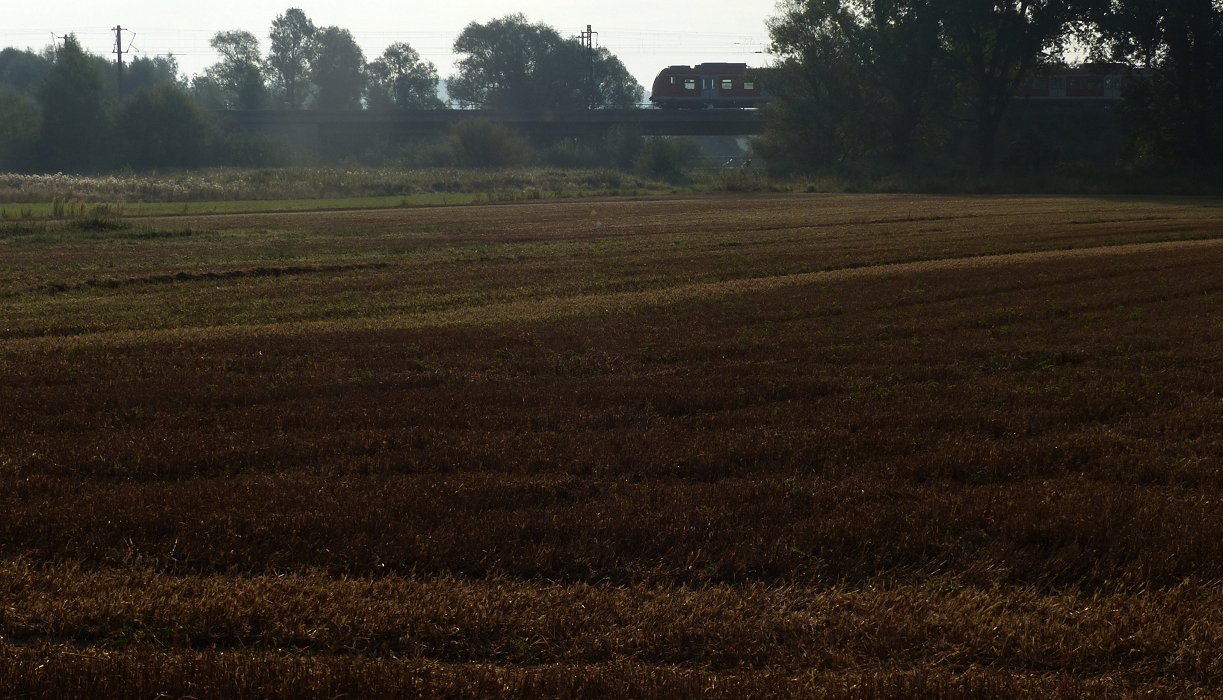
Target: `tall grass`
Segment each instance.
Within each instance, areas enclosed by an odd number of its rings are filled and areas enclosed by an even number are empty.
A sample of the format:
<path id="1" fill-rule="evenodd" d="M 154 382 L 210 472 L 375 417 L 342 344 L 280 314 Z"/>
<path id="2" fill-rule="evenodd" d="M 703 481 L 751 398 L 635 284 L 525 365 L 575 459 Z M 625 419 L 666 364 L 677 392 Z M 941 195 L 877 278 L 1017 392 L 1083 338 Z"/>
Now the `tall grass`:
<path id="1" fill-rule="evenodd" d="M 93 177 L 58 174 L 50 175 L 0 174 L 0 202 L 60 202 L 50 215 L 63 216 L 67 207 L 102 202 L 203 202 L 219 200 L 263 200 L 398 196 L 434 193 L 470 193 L 507 192 L 532 189 L 551 192 L 616 194 L 623 191 L 656 189 L 661 185 L 647 179 L 610 170 L 527 169 L 489 170 L 442 168 L 412 170 L 395 169 L 286 168 L 278 169 L 212 169 L 198 171 L 136 174 L 124 173 Z"/>

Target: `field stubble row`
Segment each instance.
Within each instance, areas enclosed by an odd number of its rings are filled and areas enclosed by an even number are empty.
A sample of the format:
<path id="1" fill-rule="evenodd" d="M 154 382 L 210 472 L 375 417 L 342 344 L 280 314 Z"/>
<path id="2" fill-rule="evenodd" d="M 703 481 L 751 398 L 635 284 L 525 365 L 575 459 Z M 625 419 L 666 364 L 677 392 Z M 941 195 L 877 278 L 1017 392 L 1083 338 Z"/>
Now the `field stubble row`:
<path id="1" fill-rule="evenodd" d="M 425 315 L 517 300 L 553 301 L 578 295 L 664 291 L 678 285 L 773 277 L 884 264 L 1005 253 L 1217 237 L 1219 230 L 1212 208 L 1170 204 L 1051 199 L 920 198 L 894 197 L 815 197 L 610 201 L 356 212 L 320 212 L 137 219 L 127 228 L 91 233 L 57 230 L 0 240 L 5 253 L 0 266 L 0 337 L 53 337 L 90 332 L 367 318 L 373 320 L 399 314 Z M 363 274 L 343 274 L 356 266 Z"/>
<path id="2" fill-rule="evenodd" d="M 0 278 L 8 339 L 0 341 L 0 558 L 0 587 L 11 601 L 0 620 L 0 672 L 36 696 L 55 696 L 35 667 L 117 689 L 124 680 L 182 689 L 192 667 L 220 689 L 258 680 L 269 693 L 413 686 L 473 696 L 488 684 L 560 695 L 765 693 L 893 698 L 940 688 L 948 698 L 988 694 L 1179 694 L 1219 689 L 1217 615 L 1223 568 L 1222 248 L 1217 210 L 1188 203 L 1091 200 L 789 197 L 521 205 L 428 211 L 215 217 L 186 221 L 199 235 L 121 240 L 98 234 L 9 238 Z M 125 285 L 88 285 L 108 256 Z M 278 263 L 302 273 L 209 277 Z M 531 300 L 530 313 L 506 314 L 516 300 Z M 192 276 L 161 281 L 149 277 L 187 269 Z M 224 297 L 249 316 L 228 317 Z"/>
<path id="3" fill-rule="evenodd" d="M 938 576 L 916 584 L 887 584 L 865 588 L 744 585 L 691 588 L 546 583 L 499 577 L 474 580 L 450 577 L 350 579 L 322 575 L 170 576 L 135 567 L 122 571 L 82 569 L 74 565 L 38 568 L 18 559 L 0 568 L 0 581 L 11 605 L 0 626 L 6 640 L 23 645 L 82 642 L 120 649 L 134 644 L 225 651 L 276 649 L 321 654 L 503 664 L 571 663 L 602 664 L 625 660 L 656 665 L 693 665 L 707 670 L 845 671 L 891 664 L 906 669 L 941 663 L 961 671 L 976 666 L 1037 672 L 1054 667 L 1086 678 L 1115 672 L 1119 658 L 1130 676 L 1155 679 L 1164 674 L 1203 684 L 1223 673 L 1216 651 L 1223 634 L 1211 618 L 1222 603 L 1219 592 L 1180 585 L 1158 598 L 1141 594 L 1046 594 L 1027 587 L 973 587 Z"/>

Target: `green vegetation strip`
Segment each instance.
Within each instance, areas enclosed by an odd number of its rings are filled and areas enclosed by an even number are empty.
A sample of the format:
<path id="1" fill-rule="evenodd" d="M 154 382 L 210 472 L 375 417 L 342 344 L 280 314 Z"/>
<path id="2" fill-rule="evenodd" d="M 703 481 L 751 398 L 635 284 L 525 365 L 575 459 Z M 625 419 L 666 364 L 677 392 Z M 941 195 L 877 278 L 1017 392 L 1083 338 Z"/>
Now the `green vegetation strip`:
<path id="1" fill-rule="evenodd" d="M 380 209 L 415 206 L 438 206 L 480 203 L 484 201 L 496 201 L 496 197 L 487 193 L 431 193 L 366 197 L 338 197 L 264 200 L 229 200 L 194 202 L 146 202 L 106 205 L 77 205 L 76 216 L 92 216 L 96 210 L 101 210 L 103 215 L 120 215 L 125 218 L 155 216 L 249 213 L 264 213 Z M 0 221 L 50 220 L 63 219 L 63 215 L 56 212 L 57 204 L 52 202 L 0 205 Z"/>

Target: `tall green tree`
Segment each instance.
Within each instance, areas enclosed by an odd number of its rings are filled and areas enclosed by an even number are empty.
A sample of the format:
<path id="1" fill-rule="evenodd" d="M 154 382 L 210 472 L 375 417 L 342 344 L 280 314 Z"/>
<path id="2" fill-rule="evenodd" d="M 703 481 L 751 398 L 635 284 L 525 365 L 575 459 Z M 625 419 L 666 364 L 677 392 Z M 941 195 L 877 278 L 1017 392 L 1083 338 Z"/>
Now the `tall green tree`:
<path id="1" fill-rule="evenodd" d="M 804 169 L 832 164 L 861 155 L 876 130 L 863 127 L 862 117 L 871 114 L 863 106 L 861 67 L 856 59 L 852 39 L 844 34 L 843 27 L 853 24 L 839 1 L 813 1 L 786 4 L 783 16 L 774 20 L 770 27 L 773 40 L 772 51 L 781 57 L 772 70 L 773 78 L 767 87 L 776 99 L 766 107 L 766 132 L 756 145 L 773 166 Z"/>
<path id="2" fill-rule="evenodd" d="M 367 73 L 369 77 L 368 104 L 372 108 L 429 109 L 442 107 L 442 103 L 438 96 L 439 76 L 432 62 L 422 60 L 418 52 L 406 43 L 399 42 L 388 46 L 380 57 L 367 66 Z"/>
<path id="3" fill-rule="evenodd" d="M 316 51 L 315 36 L 318 30 L 313 23 L 300 8 L 289 8 L 272 22 L 269 36 L 271 43 L 267 65 L 278 104 L 291 109 L 302 109 L 310 96 L 311 89 L 309 78 Z"/>
<path id="4" fill-rule="evenodd" d="M 1075 22 L 1086 17 L 1088 4 L 1077 0 L 965 0 L 949 4 L 945 22 L 946 45 L 950 63 L 958 73 L 975 122 L 977 137 L 977 166 L 982 172 L 994 165 L 998 131 L 1016 93 L 1030 78 L 1037 67 L 1054 60 L 1068 38 Z"/>
<path id="5" fill-rule="evenodd" d="M 35 97 L 44 77 L 51 69 L 53 62 L 48 56 L 40 55 L 29 50 L 23 51 L 13 48 L 0 49 L 0 171 L 31 169 L 35 163 L 35 154 L 41 129 L 42 118 L 41 109 Z"/>
<path id="6" fill-rule="evenodd" d="M 448 93 L 461 104 L 468 106 L 525 111 L 595 107 L 630 107 L 641 101 L 644 91 L 627 72 L 619 61 L 606 50 L 588 51 L 575 40 L 562 38 L 556 30 L 544 24 L 528 22 L 522 14 L 513 14 L 484 24 L 470 23 L 454 42 L 454 51 L 461 56 L 458 75 L 448 81 Z"/>
<path id="7" fill-rule="evenodd" d="M 769 109 L 771 129 L 764 141 L 766 148 L 808 163 L 825 163 L 865 156 L 884 155 L 901 162 L 909 159 L 918 130 L 928 113 L 937 63 L 941 54 L 942 22 L 948 0 L 790 0 L 769 26 L 775 53 L 782 57 L 769 86 L 779 99 Z"/>
<path id="8" fill-rule="evenodd" d="M 359 109 L 366 85 L 365 64 L 364 54 L 349 31 L 335 26 L 320 29 L 315 35 L 313 55 L 309 75 L 317 90 L 315 106 L 321 109 Z"/>
<path id="9" fill-rule="evenodd" d="M 636 106 L 644 99 L 644 88 L 637 83 L 620 60 L 604 47 L 588 48 L 573 40 L 564 40 L 553 49 L 552 60 L 542 67 L 536 76 L 547 85 L 546 94 L 557 96 L 561 107 L 612 108 L 631 108 Z"/>
<path id="10" fill-rule="evenodd" d="M 19 93 L 29 95 L 33 94 L 51 67 L 53 62 L 48 56 L 41 55 L 28 50 L 24 51 L 9 47 L 0 51 L 0 86 L 7 87 Z"/>
<path id="11" fill-rule="evenodd" d="M 1123 107 L 1132 158 L 1141 163 L 1169 165 L 1188 164 L 1217 167 L 1223 158 L 1223 3 L 1210 0 L 1179 0 L 1175 2 L 1157 2 L 1153 0 L 1112 0 L 1103 4 L 1096 16 L 1100 43 L 1110 58 L 1144 68 L 1129 79 Z"/>
<path id="12" fill-rule="evenodd" d="M 859 0 L 867 20 L 864 27 L 866 45 L 871 46 L 868 74 L 872 76 L 879 96 L 890 141 L 890 154 L 896 161 L 905 162 L 910 158 L 919 129 L 941 92 L 937 85 L 942 54 L 942 26 L 950 0 Z"/>
<path id="13" fill-rule="evenodd" d="M 604 47 L 593 50 L 595 54 L 592 58 L 592 79 L 585 101 L 590 107 L 633 108 L 641 104 L 645 97 L 645 89 L 636 80 L 620 60 Z"/>
<path id="14" fill-rule="evenodd" d="M 249 32 L 238 30 L 217 32 L 209 43 L 221 54 L 221 60 L 206 70 L 205 75 L 193 81 L 193 89 L 199 102 L 205 107 L 215 109 L 261 109 L 268 105 L 268 89 L 264 81 L 258 39 Z"/>
<path id="15" fill-rule="evenodd" d="M 166 167 L 198 167 L 206 162 L 210 125 L 208 118 L 177 85 L 165 81 L 139 90 L 121 104 L 118 111 L 115 130 L 119 147 L 115 158 L 120 164 L 139 169 Z"/>
<path id="16" fill-rule="evenodd" d="M 40 164 L 49 170 L 82 171 L 97 170 L 104 166 L 109 145 L 110 127 L 107 98 L 107 81 L 114 78 L 105 68 L 106 64 L 84 52 L 74 35 L 69 35 L 57 51 L 54 63 L 40 84 L 38 97 L 42 112 L 40 143 Z"/>
<path id="17" fill-rule="evenodd" d="M 124 82 L 123 89 L 126 94 L 132 94 L 146 88 L 164 84 L 175 85 L 180 84 L 179 71 L 177 60 L 173 55 L 149 57 L 137 57 L 129 63 L 124 73 Z"/>
<path id="18" fill-rule="evenodd" d="M 25 170 L 30 169 L 34 163 L 34 153 L 41 128 L 41 110 L 36 100 L 31 96 L 18 92 L 11 87 L 0 85 L 0 171 Z"/>

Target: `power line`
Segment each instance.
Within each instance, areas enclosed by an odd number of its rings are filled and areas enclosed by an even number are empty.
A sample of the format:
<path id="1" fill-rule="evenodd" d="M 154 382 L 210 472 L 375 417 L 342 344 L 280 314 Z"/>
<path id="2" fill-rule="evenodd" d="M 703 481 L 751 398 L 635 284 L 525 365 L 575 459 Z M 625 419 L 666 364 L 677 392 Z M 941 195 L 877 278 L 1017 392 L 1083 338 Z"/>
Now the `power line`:
<path id="1" fill-rule="evenodd" d="M 122 92 L 123 84 L 123 55 L 128 52 L 123 48 L 122 37 L 122 32 L 126 29 L 117 24 L 112 29 L 115 33 L 115 46 L 113 52 L 116 57 L 116 68 L 118 89 Z"/>
<path id="2" fill-rule="evenodd" d="M 591 103 L 588 106 L 593 109 L 596 105 L 594 69 L 595 56 L 594 43 L 598 33 L 592 30 L 592 26 L 588 24 L 585 31 L 581 32 L 580 37 L 580 41 L 587 54 L 587 79 Z"/>
<path id="3" fill-rule="evenodd" d="M 647 81 L 654 71 L 648 64 L 697 63 L 704 60 L 746 60 L 751 62 L 767 51 L 770 39 L 762 32 L 740 32 L 686 31 L 678 34 L 659 30 L 601 28 L 605 38 L 589 27 L 589 48 L 593 49 L 596 37 L 636 73 L 641 73 Z M 185 76 L 202 73 L 206 65 L 222 57 L 208 44 L 215 31 L 201 29 L 164 27 L 142 28 L 141 56 L 173 56 L 183 61 L 181 68 Z M 368 59 L 373 60 L 384 45 L 397 41 L 409 42 L 423 58 L 435 64 L 444 74 L 459 56 L 452 50 L 455 33 L 447 31 L 414 31 L 408 27 L 401 31 L 386 25 L 352 30 L 358 44 L 371 50 Z M 122 54 L 115 49 L 123 44 L 114 28 L 83 27 L 74 33 L 86 48 L 115 54 L 118 62 L 122 62 Z M 21 27 L 0 29 L 0 43 L 36 43 L 35 38 L 48 36 L 47 28 Z M 52 32 L 53 46 L 62 41 L 62 36 Z M 109 49 L 103 49 L 103 33 L 108 36 Z M 260 42 L 266 50 L 267 37 L 260 37 Z M 137 51 L 130 44 L 123 52 Z M 134 32 L 128 36 L 134 44 Z"/>

